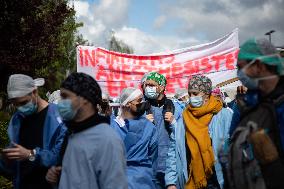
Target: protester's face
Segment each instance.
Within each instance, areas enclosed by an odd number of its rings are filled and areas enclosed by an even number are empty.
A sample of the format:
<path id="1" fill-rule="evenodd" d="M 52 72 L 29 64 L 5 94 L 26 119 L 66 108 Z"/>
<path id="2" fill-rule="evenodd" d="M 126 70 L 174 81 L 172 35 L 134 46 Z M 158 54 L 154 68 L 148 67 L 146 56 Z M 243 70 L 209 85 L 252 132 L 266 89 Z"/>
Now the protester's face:
<path id="1" fill-rule="evenodd" d="M 188 91 L 189 97 L 189 98 L 194 97 L 202 97 L 203 101 L 203 105 L 204 104 L 208 101 L 209 97 L 210 96 L 201 91 L 193 89 L 191 89 Z"/>
<path id="2" fill-rule="evenodd" d="M 140 104 L 142 102 L 143 98 L 143 96 L 141 95 L 132 101 L 128 103 L 128 107 L 134 112 L 138 111 L 137 110 L 137 104 Z"/>
<path id="3" fill-rule="evenodd" d="M 189 97 L 200 96 L 204 96 L 205 94 L 205 93 L 198 90 L 192 89 L 191 89 L 188 91 Z"/>
<path id="4" fill-rule="evenodd" d="M 259 65 L 259 61 L 257 60 L 254 61 L 254 62 L 247 60 L 240 60 L 237 62 L 237 66 L 239 70 L 243 70 L 246 75 L 252 78 L 258 77 L 260 73 Z"/>
<path id="5" fill-rule="evenodd" d="M 147 86 L 152 87 L 156 87 L 157 91 L 156 89 L 157 93 L 161 94 L 164 90 L 166 88 L 160 85 L 155 81 L 151 80 L 147 80 L 146 82 L 145 80 L 144 87 L 145 89 Z"/>
<path id="6" fill-rule="evenodd" d="M 12 99 L 11 101 L 13 105 L 17 108 L 25 105 L 30 102 L 34 103 L 35 105 L 37 102 L 37 92 L 36 90 L 31 93 L 25 96 Z"/>
<path id="7" fill-rule="evenodd" d="M 62 100 L 68 99 L 71 100 L 72 106 L 75 109 L 80 106 L 80 101 L 79 103 L 78 96 L 76 94 L 69 90 L 62 88 L 60 90 L 60 95 Z"/>

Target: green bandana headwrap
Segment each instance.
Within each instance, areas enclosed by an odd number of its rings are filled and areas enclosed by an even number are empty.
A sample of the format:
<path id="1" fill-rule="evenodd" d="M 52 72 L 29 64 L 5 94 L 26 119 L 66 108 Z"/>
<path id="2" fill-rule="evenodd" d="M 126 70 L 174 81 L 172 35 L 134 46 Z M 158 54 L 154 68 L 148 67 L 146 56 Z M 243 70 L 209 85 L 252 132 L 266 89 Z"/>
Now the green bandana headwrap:
<path id="1" fill-rule="evenodd" d="M 167 82 L 165 77 L 162 75 L 156 72 L 152 72 L 147 76 L 146 80 L 152 80 L 156 82 L 160 85 L 162 86 L 166 86 Z"/>

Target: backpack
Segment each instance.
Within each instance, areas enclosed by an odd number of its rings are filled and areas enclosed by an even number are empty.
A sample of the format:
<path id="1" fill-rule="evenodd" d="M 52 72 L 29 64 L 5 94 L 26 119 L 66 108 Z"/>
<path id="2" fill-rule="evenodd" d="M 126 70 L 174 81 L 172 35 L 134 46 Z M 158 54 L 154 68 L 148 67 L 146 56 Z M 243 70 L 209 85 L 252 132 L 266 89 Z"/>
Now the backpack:
<path id="1" fill-rule="evenodd" d="M 175 108 L 174 104 L 171 99 L 167 99 L 166 97 L 165 102 L 162 108 L 163 108 L 162 110 L 162 114 L 163 118 L 166 112 L 170 112 L 174 114 L 175 112 Z M 165 121 L 164 123 L 166 131 L 167 131 L 170 136 L 171 133 L 170 125 L 169 123 Z M 146 110 L 146 114 L 153 114 L 153 112 L 151 108 L 151 107 L 150 103 L 149 106 L 147 106 Z M 155 121 L 154 120 L 153 124 L 156 125 Z"/>
<path id="2" fill-rule="evenodd" d="M 276 107 L 277 106 L 284 102 L 284 94 L 279 100 L 262 102 L 246 113 L 244 117 L 241 120 L 231 139 L 229 150 L 227 172 L 229 188 L 234 189 L 266 189 L 269 185 L 266 181 L 266 179 L 263 175 L 261 167 L 262 163 L 271 163 L 283 155 L 281 146 L 277 120 Z M 258 155 L 261 153 L 255 153 L 257 149 L 266 153 L 266 155 Z"/>

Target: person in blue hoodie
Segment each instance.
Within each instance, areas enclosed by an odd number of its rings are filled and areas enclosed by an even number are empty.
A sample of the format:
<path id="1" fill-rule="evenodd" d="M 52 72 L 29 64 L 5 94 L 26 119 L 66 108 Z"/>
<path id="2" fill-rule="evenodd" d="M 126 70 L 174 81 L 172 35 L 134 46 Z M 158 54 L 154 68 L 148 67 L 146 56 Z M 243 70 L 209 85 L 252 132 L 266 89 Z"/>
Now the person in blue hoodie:
<path id="1" fill-rule="evenodd" d="M 175 166 L 168 163 L 168 154 L 169 150 L 172 131 L 172 128 L 179 127 L 183 127 L 182 114 L 182 109 L 178 103 L 167 98 L 165 94 L 167 82 L 166 77 L 159 73 L 155 72 L 151 72 L 145 74 L 141 81 L 141 86 L 143 90 L 144 98 L 152 106 L 146 112 L 146 118 L 152 122 L 156 126 L 158 135 L 158 157 L 154 164 L 154 170 L 156 186 L 158 189 L 162 189 L 169 188 L 176 184 L 179 179 L 186 180 L 187 174 L 187 169 L 181 171 L 182 178 L 178 178 L 174 173 L 166 171 L 168 167 Z M 181 152 L 179 147 L 178 151 L 181 158 L 185 158 L 185 153 Z"/>
<path id="2" fill-rule="evenodd" d="M 142 102 L 143 96 L 142 92 L 138 89 L 130 87 L 123 90 L 120 96 L 120 114 L 116 117 L 112 116 L 111 123 L 111 127 L 114 128 L 124 142 L 125 147 L 126 151 L 127 169 L 128 189 L 154 189 L 155 187 L 153 169 L 153 164 L 157 157 L 157 143 L 158 139 L 157 136 L 156 127 L 148 120 L 143 116 L 146 110 L 149 105 L 145 102 Z"/>
<path id="3" fill-rule="evenodd" d="M 66 132 L 66 128 L 58 112 L 55 104 L 49 104 L 39 96 L 37 87 L 44 85 L 44 79 L 33 79 L 29 76 L 21 74 L 15 74 L 10 76 L 7 87 L 8 97 L 17 109 L 17 112 L 13 115 L 9 124 L 8 131 L 10 142 L 10 146 L 1 151 L 4 157 L 0 163 L 0 169 L 13 177 L 13 184 L 16 189 L 35 189 L 39 188 L 46 189 L 52 188 L 52 186 L 44 179 L 48 168 L 58 163 L 60 158 L 59 155 L 64 137 Z"/>

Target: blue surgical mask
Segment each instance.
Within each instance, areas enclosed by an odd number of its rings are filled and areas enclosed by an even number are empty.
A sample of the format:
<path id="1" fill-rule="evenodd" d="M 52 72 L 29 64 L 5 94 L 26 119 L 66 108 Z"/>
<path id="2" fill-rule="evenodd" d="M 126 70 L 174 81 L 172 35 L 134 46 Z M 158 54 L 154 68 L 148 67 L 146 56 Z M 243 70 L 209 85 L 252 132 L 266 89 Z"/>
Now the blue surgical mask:
<path id="1" fill-rule="evenodd" d="M 246 86 L 248 89 L 253 90 L 258 89 L 259 81 L 259 80 L 251 78 L 245 74 L 243 70 L 238 70 L 237 73 L 237 75 L 239 79 L 245 87 Z"/>
<path id="2" fill-rule="evenodd" d="M 203 104 L 203 100 L 202 96 L 192 96 L 194 97 L 190 97 L 189 102 L 192 107 L 197 108 L 202 106 Z"/>
<path id="3" fill-rule="evenodd" d="M 147 86 L 145 89 L 145 96 L 150 99 L 157 99 L 159 95 L 159 93 L 157 93 L 157 89 L 158 88 L 154 87 Z"/>
<path id="4" fill-rule="evenodd" d="M 36 112 L 37 108 L 37 104 L 32 102 L 32 99 L 31 101 L 24 105 L 17 108 L 20 113 L 21 111 L 21 113 L 25 115 L 23 116 L 27 116 L 31 115 Z"/>
<path id="5" fill-rule="evenodd" d="M 69 99 L 63 99 L 59 101 L 57 105 L 58 109 L 60 115 L 64 121 L 69 121 L 73 119 L 77 113 L 77 111 L 73 109 L 72 105 L 72 101 Z"/>

